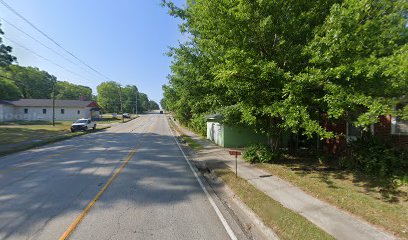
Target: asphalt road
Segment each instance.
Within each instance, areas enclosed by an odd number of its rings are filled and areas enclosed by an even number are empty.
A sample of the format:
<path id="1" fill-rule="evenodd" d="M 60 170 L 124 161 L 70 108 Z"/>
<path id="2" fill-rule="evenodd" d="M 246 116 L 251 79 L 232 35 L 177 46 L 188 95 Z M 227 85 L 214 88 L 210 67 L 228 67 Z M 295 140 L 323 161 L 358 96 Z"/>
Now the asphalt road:
<path id="1" fill-rule="evenodd" d="M 72 239 L 230 239 L 236 237 L 242 239 L 244 235 L 227 210 L 213 195 L 210 189 L 200 176 L 196 177 L 183 155 L 172 134 L 164 114 L 146 114 L 135 120 L 112 127 L 106 131 L 90 134 L 0 158 L 0 239 L 58 239 L 65 233 Z"/>

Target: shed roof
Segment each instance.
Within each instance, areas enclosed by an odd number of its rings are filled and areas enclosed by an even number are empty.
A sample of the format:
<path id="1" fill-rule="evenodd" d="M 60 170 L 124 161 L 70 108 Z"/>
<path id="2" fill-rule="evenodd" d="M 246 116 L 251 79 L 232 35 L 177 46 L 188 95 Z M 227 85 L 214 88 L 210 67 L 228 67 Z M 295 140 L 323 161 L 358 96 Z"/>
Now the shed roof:
<path id="1" fill-rule="evenodd" d="M 209 115 L 205 116 L 205 117 L 207 121 L 210 120 L 218 120 L 223 118 L 223 115 L 221 114 L 213 114 Z"/>
<path id="2" fill-rule="evenodd" d="M 53 105 L 53 100 L 51 99 L 19 99 L 21 100 L 9 101 L 0 100 L 0 104 L 9 104 L 20 107 L 52 107 Z M 78 107 L 82 108 L 87 107 L 99 107 L 99 105 L 94 101 L 69 100 L 55 100 L 55 107 Z"/>

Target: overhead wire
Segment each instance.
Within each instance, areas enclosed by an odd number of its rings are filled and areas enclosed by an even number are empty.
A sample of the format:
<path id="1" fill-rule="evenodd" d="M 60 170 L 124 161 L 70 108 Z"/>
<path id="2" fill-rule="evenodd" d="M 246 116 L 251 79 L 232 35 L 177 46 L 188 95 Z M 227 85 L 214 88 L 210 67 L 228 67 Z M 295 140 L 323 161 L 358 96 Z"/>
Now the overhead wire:
<path id="1" fill-rule="evenodd" d="M 17 11 L 14 9 L 3 0 L 0 0 L 0 3 L 24 21 L 40 33 L 45 37 L 52 42 L 71 56 L 96 73 L 108 80 L 112 80 L 111 79 L 94 68 L 92 67 L 88 64 L 66 49 L 56 41 L 53 39 L 48 35 L 37 27 L 22 15 Z"/>
<path id="2" fill-rule="evenodd" d="M 28 48 L 17 42 L 3 35 L 2 37 L 6 39 L 12 43 L 29 52 L 46 61 L 60 68 L 77 76 L 86 80 L 95 81 L 87 78 L 73 71 L 72 71 L 49 59 Z"/>
<path id="3" fill-rule="evenodd" d="M 1 20 L 19 31 L 25 35 L 41 45 L 54 53 L 61 57 L 65 60 L 80 68 L 88 73 L 90 73 L 87 69 L 63 55 L 50 47 L 46 45 L 42 42 L 29 34 L 23 30 L 12 23 L 1 17 L 0 18 Z"/>

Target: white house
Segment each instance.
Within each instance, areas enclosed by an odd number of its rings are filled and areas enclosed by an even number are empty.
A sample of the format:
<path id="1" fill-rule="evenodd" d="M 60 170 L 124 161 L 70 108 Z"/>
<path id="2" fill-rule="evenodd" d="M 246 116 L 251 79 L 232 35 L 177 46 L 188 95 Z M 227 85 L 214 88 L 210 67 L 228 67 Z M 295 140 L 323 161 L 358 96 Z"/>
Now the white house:
<path id="1" fill-rule="evenodd" d="M 48 121 L 52 121 L 53 111 L 53 99 L 19 99 L 21 100 L 11 101 L 0 100 L 0 122 L 21 120 L 30 121 L 41 120 Z M 70 100 L 55 100 L 55 120 L 62 121 L 75 120 L 81 118 L 99 118 L 100 116 L 101 107 L 94 101 Z"/>

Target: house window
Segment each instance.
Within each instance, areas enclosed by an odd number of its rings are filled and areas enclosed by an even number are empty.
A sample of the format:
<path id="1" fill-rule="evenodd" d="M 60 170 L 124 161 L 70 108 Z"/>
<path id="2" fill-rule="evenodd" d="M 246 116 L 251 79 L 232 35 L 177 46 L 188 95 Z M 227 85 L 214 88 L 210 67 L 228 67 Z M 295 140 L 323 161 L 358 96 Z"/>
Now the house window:
<path id="1" fill-rule="evenodd" d="M 65 109 L 61 109 L 61 114 L 64 114 L 65 113 Z"/>
<path id="2" fill-rule="evenodd" d="M 394 116 L 396 117 L 392 117 L 391 124 L 391 132 L 392 134 L 403 135 L 408 135 L 408 120 L 404 120 L 399 116 Z M 396 110 L 398 110 L 404 106 L 400 105 L 398 105 Z"/>
<path id="3" fill-rule="evenodd" d="M 357 127 L 352 124 L 353 123 L 347 122 L 346 125 L 346 136 L 347 142 L 351 142 L 356 140 L 361 137 L 362 129 L 361 127 Z"/>
<path id="4" fill-rule="evenodd" d="M 24 110 L 24 114 L 27 114 L 28 113 L 28 109 L 26 107 Z"/>
<path id="5" fill-rule="evenodd" d="M 47 109 L 42 109 L 43 114 L 46 114 L 47 113 Z"/>
<path id="6" fill-rule="evenodd" d="M 79 111 L 78 109 L 77 114 L 80 114 L 80 110 Z"/>

